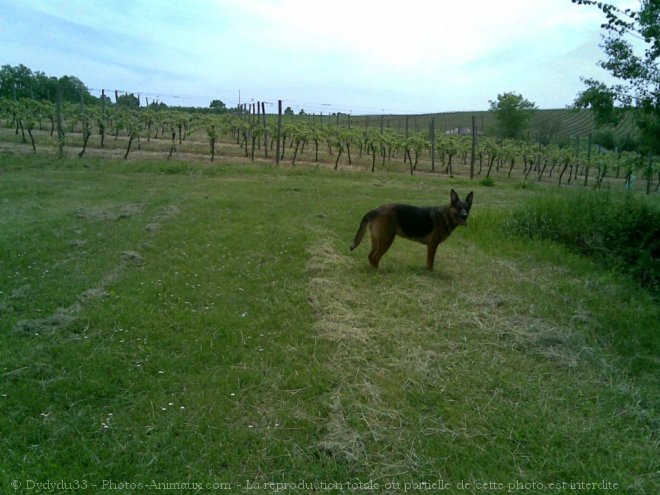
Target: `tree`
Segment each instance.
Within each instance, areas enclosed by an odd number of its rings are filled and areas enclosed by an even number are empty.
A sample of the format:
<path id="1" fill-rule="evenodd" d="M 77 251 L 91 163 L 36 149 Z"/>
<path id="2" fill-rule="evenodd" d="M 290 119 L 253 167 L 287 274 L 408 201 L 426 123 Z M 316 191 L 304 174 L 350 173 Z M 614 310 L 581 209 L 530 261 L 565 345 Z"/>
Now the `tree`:
<path id="1" fill-rule="evenodd" d="M 607 59 L 598 62 L 598 65 L 608 71 L 618 82 L 610 85 L 589 78 L 583 80 L 587 87 L 577 97 L 574 104 L 576 108 L 592 108 L 595 115 L 596 123 L 600 125 L 616 125 L 627 111 L 632 111 L 636 125 L 640 133 L 640 142 L 645 152 L 660 153 L 660 70 L 657 59 L 660 54 L 660 3 L 656 0 L 641 0 L 639 10 L 629 8 L 622 10 L 606 2 L 587 0 L 571 0 L 580 5 L 595 6 L 605 14 L 607 21 L 600 26 L 606 31 L 602 46 Z"/>
<path id="2" fill-rule="evenodd" d="M 60 78 L 50 77 L 39 71 L 35 72 L 22 64 L 15 67 L 4 65 L 0 68 L 0 98 L 19 99 L 25 98 L 55 102 L 58 84 L 62 92 L 63 100 L 79 104 L 81 93 L 86 104 L 94 102 L 96 98 L 91 95 L 85 85 L 77 78 L 73 76 L 64 76 Z"/>
<path id="3" fill-rule="evenodd" d="M 58 80 L 62 93 L 63 100 L 79 104 L 81 95 L 82 93 L 84 102 L 88 104 L 93 102 L 96 99 L 90 95 L 88 89 L 81 80 L 74 76 L 69 76 L 65 75 Z"/>
<path id="4" fill-rule="evenodd" d="M 139 98 L 132 94 L 126 93 L 122 95 L 117 95 L 116 102 L 117 106 L 124 108 L 130 108 L 137 109 L 140 105 Z"/>
<path id="5" fill-rule="evenodd" d="M 284 115 L 294 115 L 294 111 L 290 108 L 292 107 L 287 107 L 284 112 Z"/>
<path id="6" fill-rule="evenodd" d="M 13 99 L 32 98 L 33 80 L 33 75 L 32 70 L 22 64 L 15 67 L 8 65 L 3 65 L 0 69 L 0 97 Z"/>
<path id="7" fill-rule="evenodd" d="M 223 112 L 227 111 L 227 108 L 225 103 L 220 100 L 214 99 L 216 100 L 211 101 L 210 106 L 211 109 L 213 109 L 218 112 Z"/>
<path id="8" fill-rule="evenodd" d="M 58 81 L 56 77 L 47 76 L 44 72 L 37 71 L 33 73 L 34 79 L 34 88 L 32 98 L 40 100 L 46 100 L 55 103 L 56 101 L 57 89 Z"/>
<path id="9" fill-rule="evenodd" d="M 495 117 L 499 124 L 502 138 L 519 138 L 527 127 L 529 121 L 537 108 L 535 104 L 525 99 L 522 95 L 518 95 L 512 92 L 497 95 L 497 101 L 490 100 L 490 111 L 494 113 Z"/>

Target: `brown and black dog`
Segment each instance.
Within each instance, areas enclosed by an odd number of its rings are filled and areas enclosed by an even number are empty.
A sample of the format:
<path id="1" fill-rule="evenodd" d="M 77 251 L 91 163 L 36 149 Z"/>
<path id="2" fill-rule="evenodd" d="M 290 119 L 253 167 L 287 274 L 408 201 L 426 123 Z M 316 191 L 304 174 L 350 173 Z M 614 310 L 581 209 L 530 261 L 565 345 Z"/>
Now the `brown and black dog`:
<path id="1" fill-rule="evenodd" d="M 384 205 L 365 214 L 350 248 L 352 252 L 360 243 L 368 226 L 370 231 L 372 248 L 368 256 L 369 262 L 374 268 L 378 268 L 379 261 L 389 248 L 397 235 L 427 245 L 427 270 L 433 270 L 434 259 L 438 245 L 447 239 L 453 230 L 459 225 L 465 225 L 472 205 L 473 192 L 469 193 L 463 202 L 452 188 L 450 195 L 450 205 L 438 207 L 418 207 L 401 204 L 390 204 Z"/>

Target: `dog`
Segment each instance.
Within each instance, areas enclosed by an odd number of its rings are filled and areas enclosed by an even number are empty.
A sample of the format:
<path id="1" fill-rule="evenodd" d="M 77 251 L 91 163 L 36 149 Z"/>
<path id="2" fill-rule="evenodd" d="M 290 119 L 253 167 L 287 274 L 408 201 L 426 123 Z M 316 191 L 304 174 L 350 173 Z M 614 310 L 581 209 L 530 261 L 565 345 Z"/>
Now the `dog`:
<path id="1" fill-rule="evenodd" d="M 436 251 L 439 244 L 446 240 L 457 226 L 466 225 L 473 199 L 473 191 L 462 202 L 453 188 L 450 193 L 450 201 L 449 205 L 437 207 L 419 207 L 402 204 L 387 204 L 370 211 L 364 215 L 350 248 L 351 252 L 360 245 L 368 226 L 371 237 L 371 250 L 368 256 L 368 260 L 372 267 L 378 268 L 380 260 L 390 247 L 397 235 L 427 245 L 427 269 L 432 272 L 434 263 Z"/>

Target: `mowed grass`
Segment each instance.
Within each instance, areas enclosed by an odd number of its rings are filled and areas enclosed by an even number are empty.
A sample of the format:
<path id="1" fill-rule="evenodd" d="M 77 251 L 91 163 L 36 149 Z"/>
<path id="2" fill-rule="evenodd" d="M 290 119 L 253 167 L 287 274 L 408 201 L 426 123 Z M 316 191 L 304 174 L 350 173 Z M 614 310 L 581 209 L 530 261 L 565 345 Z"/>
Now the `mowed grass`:
<path id="1" fill-rule="evenodd" d="M 327 483 L 278 489 L 282 493 L 397 493 L 443 479 L 448 493 L 518 492 L 571 493 L 570 483 L 612 483 L 623 493 L 656 493 L 658 486 L 657 346 L 635 345 L 635 330 L 659 325 L 658 303 L 632 282 L 554 244 L 506 237 L 499 228 L 511 209 L 544 192 L 543 188 L 481 187 L 476 183 L 386 173 L 349 173 L 315 168 L 78 160 L 4 156 L 0 161 L 0 422 L 0 491 L 28 490 L 30 482 L 73 482 L 63 494 L 113 488 L 116 493 L 141 493 L 152 483 L 191 484 L 180 493 L 214 492 L 274 493 L 274 483 Z M 367 264 L 368 240 L 351 254 L 347 249 L 364 212 L 383 203 L 445 204 L 452 186 L 461 196 L 476 191 L 470 226 L 459 229 L 439 248 L 435 273 L 425 272 L 425 247 L 398 239 L 375 272 Z M 625 349 L 615 343 L 628 333 Z"/>

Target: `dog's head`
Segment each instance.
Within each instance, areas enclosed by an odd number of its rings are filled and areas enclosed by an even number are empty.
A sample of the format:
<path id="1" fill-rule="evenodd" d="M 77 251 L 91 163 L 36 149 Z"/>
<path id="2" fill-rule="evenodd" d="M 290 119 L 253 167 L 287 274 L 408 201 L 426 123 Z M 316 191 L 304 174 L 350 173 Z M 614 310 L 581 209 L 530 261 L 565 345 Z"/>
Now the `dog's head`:
<path id="1" fill-rule="evenodd" d="M 450 199 L 451 201 L 449 211 L 450 215 L 455 222 L 460 225 L 466 225 L 468 216 L 472 205 L 473 196 L 473 192 L 470 192 L 462 202 L 453 188 L 450 194 Z"/>

